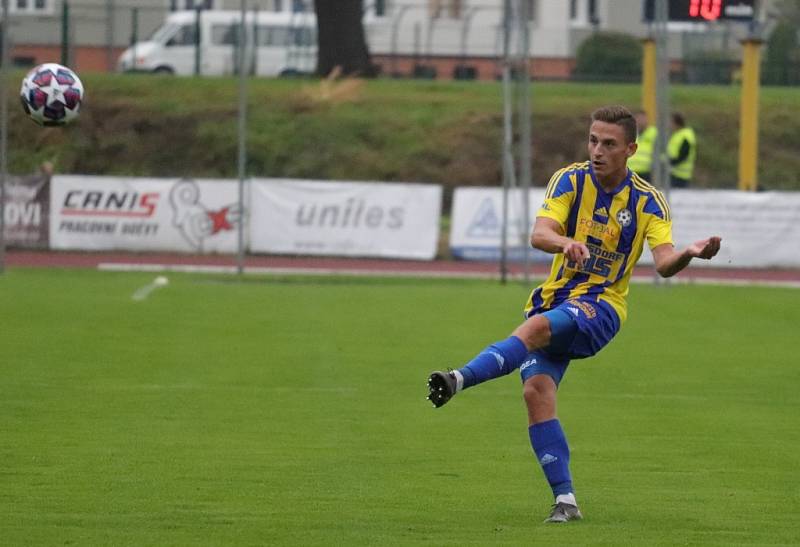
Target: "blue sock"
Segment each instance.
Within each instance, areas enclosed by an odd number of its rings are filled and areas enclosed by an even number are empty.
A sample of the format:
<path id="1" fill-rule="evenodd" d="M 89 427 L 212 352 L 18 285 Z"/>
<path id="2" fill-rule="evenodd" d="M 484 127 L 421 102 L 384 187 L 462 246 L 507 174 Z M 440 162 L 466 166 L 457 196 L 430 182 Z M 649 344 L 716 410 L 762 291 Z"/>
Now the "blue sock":
<path id="1" fill-rule="evenodd" d="M 558 418 L 535 424 L 529 427 L 530 440 L 534 451 L 555 496 L 573 492 L 573 488 L 569 468 L 569 448 Z"/>
<path id="2" fill-rule="evenodd" d="M 464 379 L 463 388 L 467 388 L 494 378 L 508 374 L 519 368 L 529 353 L 523 342 L 517 336 L 512 336 L 504 340 L 490 345 L 463 367 L 459 369 Z"/>

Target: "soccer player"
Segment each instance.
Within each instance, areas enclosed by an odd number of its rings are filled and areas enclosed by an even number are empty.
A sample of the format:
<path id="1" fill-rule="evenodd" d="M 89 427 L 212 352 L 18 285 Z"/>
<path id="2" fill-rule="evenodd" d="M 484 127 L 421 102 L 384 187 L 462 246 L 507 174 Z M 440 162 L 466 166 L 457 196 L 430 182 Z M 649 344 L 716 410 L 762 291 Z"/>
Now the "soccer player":
<path id="1" fill-rule="evenodd" d="M 626 298 L 630 277 L 646 240 L 653 253 L 656 269 L 661 276 L 669 277 L 684 269 L 693 258 L 711 259 L 720 249 L 720 237 L 712 237 L 696 242 L 681 250 L 675 250 L 672 240 L 670 210 L 662 194 L 627 168 L 627 159 L 636 152 L 637 127 L 633 115 L 623 106 L 607 106 L 592 112 L 588 143 L 589 161 L 573 164 L 555 173 L 548 184 L 543 205 L 539 209 L 531 237 L 532 246 L 554 255 L 550 275 L 544 283 L 532 291 L 524 312 L 525 319 L 508 338 L 490 345 L 462 368 L 448 372 L 434 371 L 428 379 L 429 399 L 435 407 L 441 407 L 460 391 L 520 369 L 528 418 L 530 443 L 556 499 L 546 522 L 559 523 L 582 518 L 575 496 L 569 466 L 570 455 L 567 441 L 556 413 L 557 389 L 571 360 L 589 357 L 601 350 L 615 335 L 626 318 Z"/>

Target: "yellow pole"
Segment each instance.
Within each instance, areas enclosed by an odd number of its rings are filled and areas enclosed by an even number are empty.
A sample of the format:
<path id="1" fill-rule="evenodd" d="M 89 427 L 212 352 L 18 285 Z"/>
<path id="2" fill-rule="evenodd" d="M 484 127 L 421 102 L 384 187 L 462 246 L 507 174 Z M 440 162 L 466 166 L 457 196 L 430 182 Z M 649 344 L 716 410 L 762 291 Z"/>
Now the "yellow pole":
<path id="1" fill-rule="evenodd" d="M 642 92 L 642 108 L 647 115 L 649 125 L 655 125 L 657 118 L 656 93 L 656 72 L 657 68 L 656 55 L 656 41 L 649 37 L 643 40 Z"/>
<path id="2" fill-rule="evenodd" d="M 757 187 L 758 133 L 759 128 L 758 119 L 759 110 L 760 54 L 761 40 L 749 38 L 743 41 L 742 81 L 740 115 L 739 160 L 739 170 L 738 189 L 743 190 L 755 191 Z"/>

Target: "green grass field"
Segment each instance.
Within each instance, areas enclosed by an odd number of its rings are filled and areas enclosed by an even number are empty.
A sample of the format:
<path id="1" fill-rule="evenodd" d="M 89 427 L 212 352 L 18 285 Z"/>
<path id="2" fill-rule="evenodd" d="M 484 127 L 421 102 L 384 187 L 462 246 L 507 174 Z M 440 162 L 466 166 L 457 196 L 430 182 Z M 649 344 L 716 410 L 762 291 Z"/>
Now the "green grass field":
<path id="1" fill-rule="evenodd" d="M 12 270 L 0 278 L 0 377 L 0 542 L 4 545 L 531 545 L 796 545 L 800 539 L 798 471 L 800 467 L 800 373 L 793 344 L 800 321 L 800 290 L 681 286 L 633 286 L 630 320 L 616 340 L 595 359 L 574 363 L 561 388 L 559 413 L 572 447 L 574 480 L 586 520 L 561 526 L 541 524 L 551 504 L 550 492 L 530 449 L 518 376 L 503 378 L 460 395 L 443 409 L 433 410 L 424 399 L 426 374 L 434 368 L 457 366 L 516 325 L 528 288 L 489 282 L 332 278 L 244 278 L 173 275 L 169 285 L 137 303 L 130 296 L 154 275 L 70 270 Z"/>

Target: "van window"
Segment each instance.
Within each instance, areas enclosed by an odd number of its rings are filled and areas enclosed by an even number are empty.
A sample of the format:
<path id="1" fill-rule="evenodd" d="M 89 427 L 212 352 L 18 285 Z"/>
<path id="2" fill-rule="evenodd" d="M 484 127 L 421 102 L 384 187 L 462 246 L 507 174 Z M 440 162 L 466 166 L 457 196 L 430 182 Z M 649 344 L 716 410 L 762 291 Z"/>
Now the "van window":
<path id="1" fill-rule="evenodd" d="M 261 25 L 257 27 L 257 45 L 262 47 L 267 46 L 284 46 L 288 44 L 288 28 L 284 27 L 267 26 Z"/>
<path id="2" fill-rule="evenodd" d="M 291 28 L 283 26 L 273 26 L 259 25 L 257 28 L 257 38 L 256 43 L 261 47 L 280 47 L 292 45 L 295 46 L 314 46 L 316 43 L 316 34 L 315 29 L 308 27 L 299 27 Z"/>
<path id="3" fill-rule="evenodd" d="M 166 45 L 169 47 L 172 46 L 184 46 L 195 45 L 196 41 L 196 29 L 194 24 L 187 24 L 181 26 L 175 34 L 169 40 Z"/>
<path id="4" fill-rule="evenodd" d="M 163 43 L 168 37 L 172 36 L 178 27 L 174 24 L 165 24 L 155 30 L 148 40 L 159 43 Z"/>
<path id="5" fill-rule="evenodd" d="M 214 45 L 236 45 L 238 41 L 239 27 L 239 23 L 235 24 L 216 24 L 211 26 L 211 43 Z"/>

